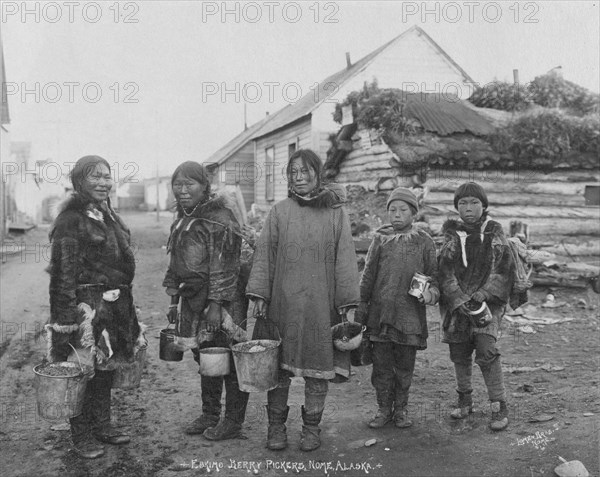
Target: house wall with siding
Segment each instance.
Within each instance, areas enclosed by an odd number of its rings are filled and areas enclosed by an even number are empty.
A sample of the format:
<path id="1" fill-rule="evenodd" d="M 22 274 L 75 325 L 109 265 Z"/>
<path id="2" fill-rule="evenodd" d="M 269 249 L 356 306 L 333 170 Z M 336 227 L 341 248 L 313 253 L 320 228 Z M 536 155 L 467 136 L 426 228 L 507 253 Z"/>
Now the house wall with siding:
<path id="1" fill-rule="evenodd" d="M 244 199 L 245 205 L 248 210 L 254 201 L 254 190 L 257 173 L 254 164 L 254 143 L 250 141 L 227 159 L 223 163 L 219 164 L 212 177 L 211 184 L 215 189 L 227 185 L 239 185 Z"/>
<path id="2" fill-rule="evenodd" d="M 319 147 L 321 137 L 319 133 L 314 133 L 311 128 L 311 118 L 289 126 L 284 129 L 272 133 L 256 140 L 256 162 L 255 201 L 257 205 L 264 206 L 271 206 L 275 203 L 287 197 L 287 179 L 285 173 L 286 166 L 288 161 L 289 144 L 296 143 L 296 149 Z M 271 146 L 274 146 L 274 160 L 275 166 L 273 175 L 275 184 L 274 191 L 274 200 L 266 200 L 266 149 Z"/>
<path id="3" fill-rule="evenodd" d="M 421 92 L 440 93 L 447 96 L 456 94 L 463 99 L 469 97 L 472 92 L 472 85 L 464 82 L 463 75 L 449 60 L 433 47 L 427 39 L 419 35 L 417 31 L 413 31 L 402 37 L 395 43 L 381 53 L 362 71 L 345 84 L 341 86 L 337 92 L 322 103 L 313 113 L 313 125 L 321 131 L 337 131 L 340 127 L 333 121 L 332 116 L 336 103 L 342 103 L 349 93 L 361 89 L 365 82 L 370 83 L 376 78 L 380 88 L 397 88 L 412 92 Z"/>

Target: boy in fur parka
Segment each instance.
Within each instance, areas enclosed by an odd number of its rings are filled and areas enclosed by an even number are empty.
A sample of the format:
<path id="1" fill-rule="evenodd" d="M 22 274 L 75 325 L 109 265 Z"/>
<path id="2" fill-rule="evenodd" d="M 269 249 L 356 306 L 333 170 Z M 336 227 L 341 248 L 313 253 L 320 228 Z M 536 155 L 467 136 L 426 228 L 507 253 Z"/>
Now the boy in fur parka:
<path id="1" fill-rule="evenodd" d="M 392 191 L 387 201 L 387 210 L 390 223 L 378 229 L 369 248 L 360 285 L 361 302 L 355 320 L 366 325 L 372 346 L 373 366 L 371 381 L 376 391 L 378 407 L 377 415 L 368 423 L 371 428 L 380 428 L 393 420 L 396 427 L 406 428 L 412 425 L 407 408 L 410 388 L 414 371 L 417 350 L 426 350 L 428 334 L 426 315 L 426 305 L 435 305 L 439 297 L 437 281 L 437 264 L 435 244 L 427 233 L 414 228 L 413 221 L 418 211 L 417 197 L 408 189 L 399 187 Z M 419 299 L 409 294 L 412 278 L 416 272 L 429 276 L 432 280 L 429 287 Z"/>
<path id="2" fill-rule="evenodd" d="M 512 288 L 513 265 L 508 248 L 508 244 L 500 224 L 490 219 L 487 212 L 488 200 L 485 192 L 480 185 L 470 182 L 462 185 L 455 191 L 454 204 L 460 215 L 460 220 L 448 219 L 443 226 L 445 240 L 439 259 L 439 278 L 441 291 L 440 306 L 444 334 L 443 341 L 449 344 L 451 360 L 455 367 L 458 396 L 458 404 L 451 414 L 454 419 L 463 419 L 472 412 L 472 355 L 475 350 L 475 362 L 479 365 L 487 387 L 492 413 L 490 428 L 495 431 L 504 430 L 508 424 L 508 412 L 499 351 L 496 344 L 501 321 Z M 469 316 L 469 312 L 485 301 L 493 318 L 487 326 L 479 327 Z"/>

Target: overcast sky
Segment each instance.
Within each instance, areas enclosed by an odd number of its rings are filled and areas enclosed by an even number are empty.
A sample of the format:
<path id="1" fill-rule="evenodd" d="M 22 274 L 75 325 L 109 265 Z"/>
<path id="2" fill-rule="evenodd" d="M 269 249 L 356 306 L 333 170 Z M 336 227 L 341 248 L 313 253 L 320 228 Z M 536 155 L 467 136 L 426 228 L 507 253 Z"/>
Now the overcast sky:
<path id="1" fill-rule="evenodd" d="M 512 70 L 518 68 L 523 83 L 560 65 L 565 78 L 599 92 L 600 30 L 598 1 L 486 2 L 375 2 L 228 2 L 224 9 L 222 2 L 179 1 L 93 2 L 26 2 L 26 12 L 21 1 L 2 1 L 2 27 L 10 118 L 11 141 L 31 141 L 34 159 L 69 163 L 86 154 L 102 155 L 126 174 L 138 167 L 142 177 L 152 174 L 158 162 L 161 174 L 170 174 L 177 164 L 187 159 L 201 162 L 243 129 L 244 96 L 248 99 L 247 112 L 249 125 L 294 100 L 299 91 L 309 94 L 311 85 L 345 67 L 345 51 L 355 61 L 414 25 L 420 26 L 478 83 L 485 84 L 495 79 L 512 81 Z M 224 88 L 231 92 L 223 97 Z"/>

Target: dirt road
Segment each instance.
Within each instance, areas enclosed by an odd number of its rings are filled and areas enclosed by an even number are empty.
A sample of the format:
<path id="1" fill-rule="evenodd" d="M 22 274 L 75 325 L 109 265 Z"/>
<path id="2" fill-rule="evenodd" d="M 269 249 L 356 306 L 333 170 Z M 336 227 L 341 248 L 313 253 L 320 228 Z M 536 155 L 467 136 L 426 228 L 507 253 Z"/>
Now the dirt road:
<path id="1" fill-rule="evenodd" d="M 274 452 L 265 449 L 266 421 L 264 393 L 251 395 L 244 431 L 246 439 L 212 443 L 200 436 L 190 437 L 182 433 L 182 427 L 200 414 L 200 390 L 196 364 L 188 352 L 181 363 L 158 360 L 158 333 L 167 324 L 164 317 L 167 301 L 161 283 L 168 259 L 164 250 L 170 219 L 164 216 L 158 224 L 153 214 L 126 214 L 125 219 L 132 228 L 138 262 L 134 290 L 136 302 L 147 325 L 150 348 L 141 387 L 134 391 L 113 390 L 114 419 L 130 429 L 133 442 L 120 448 L 109 447 L 105 456 L 92 462 L 78 459 L 70 449 L 69 433 L 37 417 L 32 367 L 42 359 L 46 344 L 40 331 L 49 314 L 45 255 L 41 246 L 39 255 L 11 255 L 1 269 L 1 295 L 0 420 L 0 467 L 4 476 L 187 476 L 209 474 L 224 476 L 299 474 L 309 476 L 551 476 L 559 458 L 582 461 L 592 475 L 600 475 L 598 447 L 600 404 L 598 389 L 599 339 L 598 296 L 591 292 L 555 291 L 558 308 L 541 308 L 547 290 L 534 290 L 527 315 L 568 321 L 519 329 L 507 321 L 500 342 L 509 401 L 511 422 L 507 431 L 495 434 L 487 429 L 489 411 L 480 370 L 474 370 L 474 398 L 479 405 L 476 413 L 466 421 L 452 422 L 448 414 L 455 397 L 453 371 L 446 345 L 440 342 L 437 310 L 431 309 L 429 349 L 419 353 L 409 406 L 414 426 L 403 431 L 390 426 L 376 432 L 365 425 L 376 409 L 374 392 L 370 383 L 370 366 L 357 368 L 349 383 L 331 384 L 322 429 L 322 447 L 311 453 L 299 452 L 300 406 L 303 401 L 303 380 L 293 379 L 288 430 L 290 445 L 286 451 Z M 47 230 L 37 228 L 23 238 L 31 251 L 36 243 L 45 244 Z M 374 437 L 377 444 L 365 448 L 364 442 Z M 533 416 L 544 422 L 529 422 Z"/>

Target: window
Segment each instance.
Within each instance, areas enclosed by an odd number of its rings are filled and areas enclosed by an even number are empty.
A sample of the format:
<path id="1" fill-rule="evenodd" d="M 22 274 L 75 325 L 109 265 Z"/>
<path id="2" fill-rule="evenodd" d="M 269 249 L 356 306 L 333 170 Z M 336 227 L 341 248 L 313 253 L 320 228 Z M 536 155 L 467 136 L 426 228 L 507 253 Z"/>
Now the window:
<path id="1" fill-rule="evenodd" d="M 296 143 L 290 143 L 288 146 L 288 158 L 296 151 L 297 147 Z"/>
<path id="2" fill-rule="evenodd" d="M 587 206 L 596 206 L 600 205 L 600 186 L 594 185 L 587 185 L 584 192 L 585 204 Z"/>
<path id="3" fill-rule="evenodd" d="M 266 200 L 270 201 L 274 200 L 275 191 L 274 170 L 275 166 L 274 161 L 274 146 L 271 146 L 265 149 L 265 166 L 266 170 L 265 175 L 266 181 L 265 196 Z"/>

